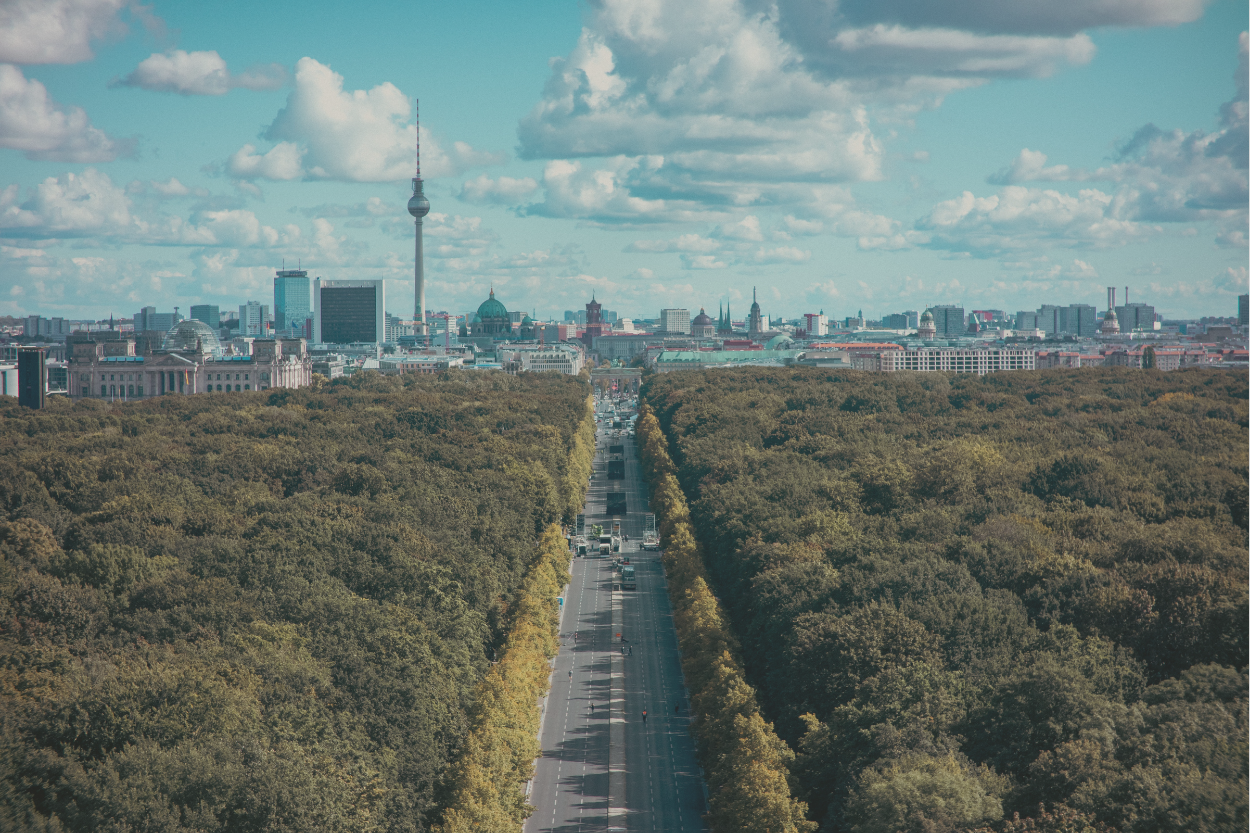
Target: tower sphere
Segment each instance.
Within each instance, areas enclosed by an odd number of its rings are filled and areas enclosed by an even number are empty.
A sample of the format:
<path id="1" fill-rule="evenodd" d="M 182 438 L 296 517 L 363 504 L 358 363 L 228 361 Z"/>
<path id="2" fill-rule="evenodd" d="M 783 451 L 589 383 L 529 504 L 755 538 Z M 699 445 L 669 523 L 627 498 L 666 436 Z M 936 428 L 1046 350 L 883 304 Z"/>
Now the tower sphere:
<path id="1" fill-rule="evenodd" d="M 414 179 L 414 192 L 407 205 L 408 212 L 415 218 L 421 218 L 427 215 L 430 210 L 430 204 L 423 192 L 423 183 L 418 179 Z"/>

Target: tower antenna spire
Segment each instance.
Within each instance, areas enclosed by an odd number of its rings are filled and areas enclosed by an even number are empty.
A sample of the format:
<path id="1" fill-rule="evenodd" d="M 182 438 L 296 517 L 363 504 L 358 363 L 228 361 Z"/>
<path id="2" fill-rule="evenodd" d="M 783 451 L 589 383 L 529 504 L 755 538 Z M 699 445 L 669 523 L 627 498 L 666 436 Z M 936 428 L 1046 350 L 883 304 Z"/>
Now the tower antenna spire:
<path id="1" fill-rule="evenodd" d="M 419 99 L 415 102 L 416 124 L 416 172 L 412 180 L 412 195 L 406 208 L 414 220 L 415 231 L 414 284 L 414 314 L 416 334 L 424 343 L 428 335 L 425 324 L 425 315 L 426 311 L 423 260 L 423 236 L 422 219 L 430 212 L 430 204 L 423 192 L 423 182 L 420 171 L 419 128 Z"/>

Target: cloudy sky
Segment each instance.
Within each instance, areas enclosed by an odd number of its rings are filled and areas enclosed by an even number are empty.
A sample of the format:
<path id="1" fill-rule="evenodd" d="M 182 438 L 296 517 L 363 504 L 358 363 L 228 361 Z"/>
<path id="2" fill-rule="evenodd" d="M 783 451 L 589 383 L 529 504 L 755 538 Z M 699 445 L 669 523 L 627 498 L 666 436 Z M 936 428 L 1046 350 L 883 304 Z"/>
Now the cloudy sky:
<path id="1" fill-rule="evenodd" d="M 425 224 L 428 305 L 458 313 L 476 307 L 492 285 L 506 305 L 556 317 L 596 296 L 625 315 L 651 317 L 667 306 L 745 309 L 755 285 L 767 313 L 879 314 L 947 302 L 1013 311 L 1046 303 L 1103 302 L 1106 285 L 1124 287 L 1168 316 L 1230 315 L 1247 283 L 1247 12 L 1244 0 L 534 0 L 530 2 L 155 2 L 150 7 L 121 0 L 0 0 L 0 313 L 99 317 L 202 303 L 272 302 L 272 274 L 285 263 L 327 278 L 385 278 L 390 312 L 411 314 L 412 222 L 405 210 L 415 159 L 415 101 L 420 98 L 422 170 L 433 209 Z"/>

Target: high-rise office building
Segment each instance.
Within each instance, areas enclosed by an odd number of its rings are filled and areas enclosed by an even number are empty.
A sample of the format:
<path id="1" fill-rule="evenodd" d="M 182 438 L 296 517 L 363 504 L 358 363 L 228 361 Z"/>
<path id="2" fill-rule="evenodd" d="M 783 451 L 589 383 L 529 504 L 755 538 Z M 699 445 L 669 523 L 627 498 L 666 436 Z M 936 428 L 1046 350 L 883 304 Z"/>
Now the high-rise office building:
<path id="1" fill-rule="evenodd" d="M 1116 315 L 1121 333 L 1129 333 L 1135 330 L 1153 331 L 1155 320 L 1155 309 L 1152 305 L 1136 302 L 1115 306 Z"/>
<path id="2" fill-rule="evenodd" d="M 686 309 L 661 309 L 660 314 L 660 330 L 664 332 L 690 334 L 691 320 L 690 311 Z"/>
<path id="3" fill-rule="evenodd" d="M 965 329 L 965 312 L 963 306 L 953 305 L 939 305 L 928 308 L 933 316 L 937 337 L 951 337 L 964 335 Z"/>
<path id="4" fill-rule="evenodd" d="M 269 307 L 254 301 L 250 301 L 239 307 L 239 336 L 254 337 L 263 337 L 267 335 Z"/>
<path id="5" fill-rule="evenodd" d="M 59 317 L 47 318 L 37 315 L 28 316 L 23 322 L 24 337 L 45 341 L 63 341 L 71 334 L 71 323 L 69 319 Z"/>
<path id="6" fill-rule="evenodd" d="M 1100 320 L 1097 314 L 1097 309 L 1093 305 L 1081 304 L 1073 304 L 1068 306 L 1066 315 L 1064 331 L 1081 337 L 1093 337 L 1099 333 Z"/>
<path id="7" fill-rule="evenodd" d="M 1035 311 L 1018 311 L 1015 317 L 1015 324 L 1014 328 L 1018 330 L 1029 330 L 1040 329 L 1039 322 L 1039 313 Z"/>
<path id="8" fill-rule="evenodd" d="M 133 316 L 133 325 L 135 332 L 153 331 L 166 333 L 184 318 L 176 310 L 172 313 L 157 313 L 155 307 L 146 306 Z"/>
<path id="9" fill-rule="evenodd" d="M 912 310 L 899 313 L 894 313 L 885 315 L 881 322 L 882 326 L 886 329 L 916 329 L 919 324 L 919 320 L 920 312 Z"/>
<path id="10" fill-rule="evenodd" d="M 385 336 L 385 303 L 384 280 L 331 280 L 316 278 L 313 285 L 313 343 L 326 344 L 381 343 Z"/>
<path id="11" fill-rule="evenodd" d="M 204 323 L 215 331 L 221 326 L 221 319 L 219 305 L 214 305 L 205 304 L 201 305 L 192 305 L 190 309 L 190 319 Z"/>
<path id="12" fill-rule="evenodd" d="M 46 358 L 43 348 L 26 347 L 18 349 L 18 370 L 19 402 L 21 406 L 37 409 L 43 408 L 46 403 Z"/>
<path id="13" fill-rule="evenodd" d="M 1250 294 L 1243 294 L 1238 296 L 1238 321 L 1240 326 L 1244 328 L 1250 325 Z"/>
<path id="14" fill-rule="evenodd" d="M 309 279 L 306 270 L 278 270 L 274 280 L 274 308 L 275 330 L 282 335 L 295 330 L 302 336 L 306 321 L 311 317 L 311 299 Z"/>
<path id="15" fill-rule="evenodd" d="M 822 311 L 818 313 L 808 313 L 804 314 L 804 323 L 805 331 L 808 336 L 823 336 L 828 334 L 828 318 Z"/>
<path id="16" fill-rule="evenodd" d="M 1043 330 L 1048 336 L 1057 337 L 1066 331 L 1066 324 L 1067 308 L 1049 304 L 1043 304 L 1037 311 L 1037 328 Z"/>

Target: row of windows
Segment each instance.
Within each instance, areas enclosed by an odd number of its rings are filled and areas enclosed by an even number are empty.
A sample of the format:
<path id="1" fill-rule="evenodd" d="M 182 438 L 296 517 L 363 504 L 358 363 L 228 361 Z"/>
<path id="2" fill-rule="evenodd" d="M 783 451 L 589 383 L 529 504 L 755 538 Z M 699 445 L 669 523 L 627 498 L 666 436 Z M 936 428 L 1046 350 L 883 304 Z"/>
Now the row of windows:
<path id="1" fill-rule="evenodd" d="M 123 384 L 119 385 L 102 385 L 100 387 L 100 397 L 140 397 L 144 396 L 144 388 L 142 384 L 137 386 L 133 384 L 127 385 Z M 84 397 L 90 395 L 89 389 L 84 385 L 83 392 Z"/>
<path id="2" fill-rule="evenodd" d="M 107 374 L 101 373 L 100 381 L 123 381 L 128 382 L 142 380 L 142 375 L 138 373 L 114 374 Z M 246 381 L 250 380 L 250 374 L 243 374 L 235 373 L 234 380 L 242 380 Z M 80 381 L 87 382 L 89 379 L 89 374 L 80 374 Z M 224 375 L 219 372 L 216 376 L 216 380 L 221 381 Z M 230 373 L 225 373 L 225 379 L 230 380 Z M 210 380 L 214 377 L 211 373 L 207 376 Z M 262 374 L 262 377 L 267 377 L 268 374 Z"/>
<path id="3" fill-rule="evenodd" d="M 144 386 L 131 384 L 110 385 L 102 384 L 100 390 L 100 397 L 144 397 Z M 230 384 L 224 385 L 224 391 L 233 391 L 238 392 L 251 390 L 250 384 L 235 384 L 232 389 Z M 83 396 L 89 396 L 91 391 L 84 385 L 83 390 Z M 223 385 L 217 384 L 215 390 L 223 392 Z M 209 390 L 213 391 L 213 386 L 209 384 Z M 267 389 L 267 385 L 262 389 Z"/>

